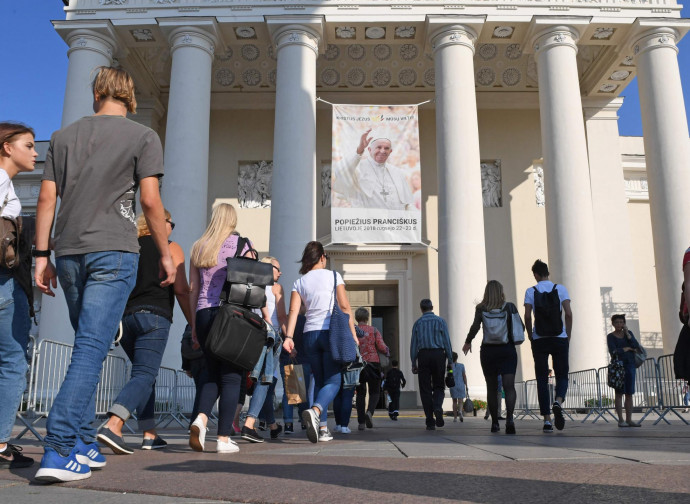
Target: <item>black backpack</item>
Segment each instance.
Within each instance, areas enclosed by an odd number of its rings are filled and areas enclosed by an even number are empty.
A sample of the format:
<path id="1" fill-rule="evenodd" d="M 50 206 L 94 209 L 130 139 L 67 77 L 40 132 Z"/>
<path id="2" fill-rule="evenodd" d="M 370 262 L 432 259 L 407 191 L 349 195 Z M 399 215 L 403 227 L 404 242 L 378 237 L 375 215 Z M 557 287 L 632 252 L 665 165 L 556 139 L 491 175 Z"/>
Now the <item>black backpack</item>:
<path id="1" fill-rule="evenodd" d="M 533 286 L 534 292 L 535 333 L 541 337 L 550 337 L 562 335 L 563 329 L 563 324 L 561 316 L 561 303 L 557 289 L 557 283 L 550 292 L 540 292 Z"/>

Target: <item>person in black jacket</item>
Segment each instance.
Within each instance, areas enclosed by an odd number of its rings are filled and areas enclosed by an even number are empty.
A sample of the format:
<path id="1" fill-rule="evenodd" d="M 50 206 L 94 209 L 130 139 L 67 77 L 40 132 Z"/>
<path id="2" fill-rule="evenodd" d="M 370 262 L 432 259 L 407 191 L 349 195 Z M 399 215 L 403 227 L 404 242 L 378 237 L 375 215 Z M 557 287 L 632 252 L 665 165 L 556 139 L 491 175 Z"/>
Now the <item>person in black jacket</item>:
<path id="1" fill-rule="evenodd" d="M 389 417 L 396 422 L 399 415 L 399 403 L 401 388 L 405 388 L 406 382 L 405 378 L 399 367 L 399 362 L 396 360 L 392 360 L 391 363 L 392 367 L 386 374 L 384 388 L 390 397 L 390 401 L 388 407 Z"/>

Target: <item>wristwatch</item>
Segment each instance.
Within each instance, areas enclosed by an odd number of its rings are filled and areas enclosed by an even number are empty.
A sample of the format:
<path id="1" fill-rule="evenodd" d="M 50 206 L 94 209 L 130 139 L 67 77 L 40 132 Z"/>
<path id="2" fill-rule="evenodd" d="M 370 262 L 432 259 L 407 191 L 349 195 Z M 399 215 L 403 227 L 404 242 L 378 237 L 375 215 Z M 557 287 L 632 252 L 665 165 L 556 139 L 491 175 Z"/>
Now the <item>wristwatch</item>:
<path id="1" fill-rule="evenodd" d="M 48 250 L 43 250 L 33 249 L 32 252 L 32 256 L 35 257 L 50 257 L 52 251 Z"/>

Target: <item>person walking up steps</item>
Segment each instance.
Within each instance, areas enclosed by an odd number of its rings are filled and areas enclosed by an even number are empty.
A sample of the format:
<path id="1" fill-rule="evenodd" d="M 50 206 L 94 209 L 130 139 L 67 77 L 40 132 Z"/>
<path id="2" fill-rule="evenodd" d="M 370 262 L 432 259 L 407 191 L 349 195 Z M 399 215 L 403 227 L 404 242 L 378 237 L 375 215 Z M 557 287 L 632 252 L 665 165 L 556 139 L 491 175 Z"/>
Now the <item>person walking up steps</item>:
<path id="1" fill-rule="evenodd" d="M 526 290 L 524 302 L 525 310 L 524 322 L 531 343 L 536 375 L 538 400 L 541 414 L 544 420 L 543 433 L 553 433 L 553 426 L 551 422 L 551 409 L 553 410 L 555 427 L 561 431 L 565 425 L 562 406 L 568 388 L 569 356 L 569 343 L 572 329 L 573 317 L 570 305 L 570 298 L 566 287 L 549 281 L 549 272 L 548 265 L 540 260 L 536 260 L 532 267 L 532 271 L 537 284 Z M 556 383 L 555 400 L 551 406 L 549 403 L 548 375 L 549 371 L 548 356 L 552 357 Z M 532 320 L 532 311 L 534 311 L 534 327 Z"/>
<path id="2" fill-rule="evenodd" d="M 433 313 L 433 305 L 430 299 L 423 299 L 420 303 L 422 315 L 414 324 L 412 332 L 410 352 L 413 373 L 418 374 L 420 395 L 426 419 L 426 430 L 433 430 L 437 427 L 444 427 L 444 422 L 442 406 L 444 398 L 445 385 L 444 381 L 445 369 L 452 369 L 452 349 L 446 321 Z"/>
<path id="3" fill-rule="evenodd" d="M 399 363 L 396 359 L 391 361 L 392 368 L 387 373 L 385 379 L 385 389 L 390 397 L 388 409 L 391 420 L 397 421 L 399 414 L 399 403 L 401 388 L 406 387 L 406 381 L 404 376 L 399 367 Z"/>

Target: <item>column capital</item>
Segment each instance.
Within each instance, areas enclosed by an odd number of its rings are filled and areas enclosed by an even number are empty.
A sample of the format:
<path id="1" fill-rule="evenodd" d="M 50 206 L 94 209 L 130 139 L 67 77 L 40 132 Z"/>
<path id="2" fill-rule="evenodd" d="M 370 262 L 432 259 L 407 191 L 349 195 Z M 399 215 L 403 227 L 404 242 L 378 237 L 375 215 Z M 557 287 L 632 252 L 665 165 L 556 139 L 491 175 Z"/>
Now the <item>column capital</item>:
<path id="1" fill-rule="evenodd" d="M 629 46 L 635 57 L 649 50 L 657 48 L 671 48 L 678 52 L 676 44 L 690 29 L 690 20 L 684 19 L 637 19 L 632 25 L 628 36 L 622 47 Z"/>
<path id="2" fill-rule="evenodd" d="M 591 17 L 571 16 L 534 16 L 524 37 L 522 45 L 524 54 L 535 53 L 542 49 L 556 46 L 565 45 L 572 47 L 577 51 L 577 44 L 582 34 L 589 26 L 591 21 Z"/>
<path id="3" fill-rule="evenodd" d="M 474 52 L 475 45 L 485 22 L 487 16 L 464 16 L 428 15 L 426 18 L 427 48 L 432 54 L 444 47 L 455 45 L 465 46 Z"/>
<path id="4" fill-rule="evenodd" d="M 680 39 L 680 35 L 675 29 L 667 27 L 658 27 L 638 33 L 632 40 L 631 38 L 634 58 L 636 58 L 641 54 L 651 50 L 664 47 L 672 49 L 678 54 L 678 49 L 676 42 Z"/>
<path id="5" fill-rule="evenodd" d="M 203 50 L 213 58 L 216 46 L 220 42 L 222 45 L 222 40 L 219 33 L 216 20 L 211 18 L 168 18 L 159 20 L 159 25 L 161 29 L 167 37 L 169 42 L 171 55 L 178 49 L 182 47 L 194 47 Z"/>
<path id="6" fill-rule="evenodd" d="M 68 53 L 68 57 L 72 52 L 80 50 L 87 50 L 96 52 L 106 57 L 111 65 L 115 57 L 126 57 L 127 51 L 124 44 L 120 43 L 119 38 L 112 25 L 109 21 L 101 22 L 57 21 L 52 21 L 53 26 L 58 33 L 69 46 Z"/>
<path id="7" fill-rule="evenodd" d="M 278 52 L 284 47 L 291 45 L 301 45 L 312 50 L 318 55 L 324 47 L 324 20 L 323 16 L 266 16 L 266 21 L 272 41 L 276 46 Z"/>
<path id="8" fill-rule="evenodd" d="M 456 45 L 464 46 L 470 49 L 474 55 L 476 41 L 478 36 L 472 29 L 463 25 L 448 25 L 431 34 L 430 39 L 431 48 L 434 53 L 447 46 Z"/>
<path id="9" fill-rule="evenodd" d="M 623 103 L 624 99 L 623 97 L 617 97 L 613 99 L 607 98 L 587 97 L 582 99 L 582 103 L 585 120 L 617 120 L 619 117 L 618 112 Z"/>
<path id="10" fill-rule="evenodd" d="M 577 29 L 573 27 L 564 25 L 550 27 L 533 35 L 530 41 L 530 45 L 533 49 L 535 54 L 550 48 L 560 46 L 567 46 L 572 48 L 577 52 L 578 50 L 577 45 L 580 35 Z"/>

